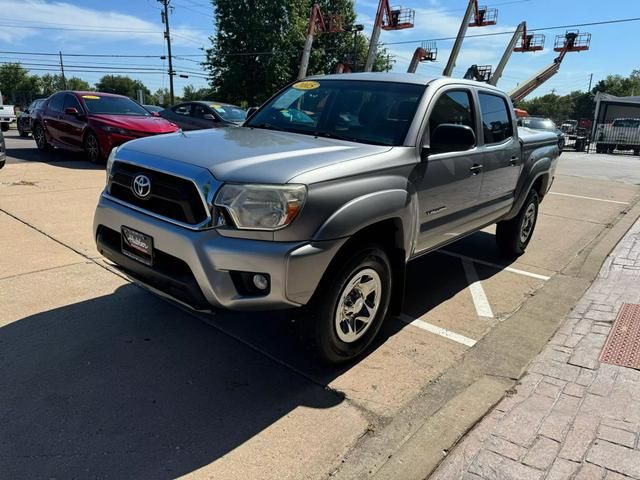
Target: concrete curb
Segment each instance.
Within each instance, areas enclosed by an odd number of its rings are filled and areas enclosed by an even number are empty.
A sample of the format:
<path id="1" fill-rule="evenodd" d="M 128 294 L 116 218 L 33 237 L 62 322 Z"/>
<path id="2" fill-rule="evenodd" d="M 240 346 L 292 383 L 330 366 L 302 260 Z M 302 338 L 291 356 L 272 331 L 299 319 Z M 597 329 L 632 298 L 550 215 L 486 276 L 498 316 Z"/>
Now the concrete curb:
<path id="1" fill-rule="evenodd" d="M 552 278 L 518 311 L 495 328 L 467 353 L 459 364 L 445 372 L 427 387 L 400 413 L 380 429 L 365 436 L 345 458 L 341 467 L 330 476 L 337 479 L 360 478 L 422 480 L 429 476 L 455 445 L 505 394 L 525 372 L 529 364 L 544 347 L 561 323 L 596 277 L 604 260 L 640 215 L 640 200 L 637 196 L 631 205 L 619 216 L 611 227 L 602 231 L 590 245 L 581 251 L 563 271 Z"/>

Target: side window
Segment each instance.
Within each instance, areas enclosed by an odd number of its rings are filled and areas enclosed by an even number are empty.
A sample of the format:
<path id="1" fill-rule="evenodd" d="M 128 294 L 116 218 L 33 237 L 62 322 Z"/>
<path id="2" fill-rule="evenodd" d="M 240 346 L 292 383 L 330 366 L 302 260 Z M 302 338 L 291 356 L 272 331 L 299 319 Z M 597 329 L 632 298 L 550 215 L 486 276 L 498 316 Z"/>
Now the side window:
<path id="1" fill-rule="evenodd" d="M 48 104 L 48 108 L 53 111 L 57 112 L 61 112 L 63 111 L 64 99 L 64 94 L 57 94 L 53 97 L 52 97 Z"/>
<path id="2" fill-rule="evenodd" d="M 185 116 L 189 116 L 191 112 L 192 105 L 190 104 L 182 104 L 172 108 L 173 112 L 179 115 Z"/>
<path id="3" fill-rule="evenodd" d="M 81 108 L 80 104 L 75 96 L 70 94 L 65 95 L 64 105 L 64 109 L 69 108 L 76 108 L 78 112 L 82 113 L 83 111 L 82 106 Z"/>
<path id="4" fill-rule="evenodd" d="M 212 113 L 206 106 L 198 104 L 194 104 L 191 115 L 196 118 L 200 118 L 202 119 L 205 115 L 209 114 L 213 114 Z"/>
<path id="5" fill-rule="evenodd" d="M 484 138 L 485 144 L 491 144 L 503 142 L 513 136 L 512 122 L 507 103 L 503 97 L 492 94 L 479 92 L 479 98 L 481 115 L 484 134 Z"/>
<path id="6" fill-rule="evenodd" d="M 468 126 L 476 133 L 473 104 L 471 92 L 467 90 L 449 90 L 439 96 L 431 112 L 429 119 L 429 131 L 431 136 L 439 125 L 444 124 L 455 124 Z"/>

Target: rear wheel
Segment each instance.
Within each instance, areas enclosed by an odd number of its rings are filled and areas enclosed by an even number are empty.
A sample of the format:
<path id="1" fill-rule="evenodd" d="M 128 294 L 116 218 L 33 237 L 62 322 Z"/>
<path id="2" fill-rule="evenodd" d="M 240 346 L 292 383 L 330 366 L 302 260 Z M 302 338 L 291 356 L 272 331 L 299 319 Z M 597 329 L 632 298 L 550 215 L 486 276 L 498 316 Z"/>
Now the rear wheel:
<path id="1" fill-rule="evenodd" d="M 387 312 L 391 297 L 392 282 L 391 267 L 387 253 L 376 245 L 370 245 L 359 249 L 349 256 L 347 261 L 339 263 L 328 272 L 310 304 L 308 310 L 310 317 L 305 320 L 318 354 L 323 361 L 336 364 L 352 360 L 364 352 L 374 339 L 379 331 Z"/>
<path id="2" fill-rule="evenodd" d="M 84 150 L 88 160 L 92 163 L 98 164 L 102 162 L 102 157 L 98 140 L 94 133 L 90 132 L 86 134 L 84 142 Z"/>
<path id="3" fill-rule="evenodd" d="M 8 123 L 2 122 L 4 123 L 0 123 L 0 130 L 4 132 L 8 131 L 9 129 L 9 123 Z"/>
<path id="4" fill-rule="evenodd" d="M 527 198 L 518 215 L 512 219 L 507 221 L 498 222 L 496 230 L 496 241 L 499 252 L 502 256 L 513 258 L 521 255 L 525 252 L 526 248 L 532 237 L 537 220 L 539 202 L 539 198 L 536 191 L 532 190 Z"/>
<path id="5" fill-rule="evenodd" d="M 51 148 L 47 141 L 45 132 L 42 126 L 38 123 L 34 125 L 33 132 L 33 137 L 36 143 L 38 150 L 43 151 L 49 151 Z"/>

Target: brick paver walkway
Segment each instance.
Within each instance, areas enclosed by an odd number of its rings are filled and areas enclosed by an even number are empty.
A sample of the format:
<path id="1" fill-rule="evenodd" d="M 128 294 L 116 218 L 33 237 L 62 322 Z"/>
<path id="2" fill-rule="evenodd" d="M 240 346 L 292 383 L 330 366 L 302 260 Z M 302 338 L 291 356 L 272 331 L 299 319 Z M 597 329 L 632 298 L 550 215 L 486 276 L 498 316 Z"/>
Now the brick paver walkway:
<path id="1" fill-rule="evenodd" d="M 504 398 L 465 438 L 450 454 L 432 476 L 431 480 L 529 479 L 540 480 L 599 480 L 640 479 L 640 371 L 598 362 L 599 355 L 622 303 L 640 303 L 640 221 L 638 221 L 607 259 L 597 279 L 579 302 L 543 351 L 535 360 L 512 394 Z"/>

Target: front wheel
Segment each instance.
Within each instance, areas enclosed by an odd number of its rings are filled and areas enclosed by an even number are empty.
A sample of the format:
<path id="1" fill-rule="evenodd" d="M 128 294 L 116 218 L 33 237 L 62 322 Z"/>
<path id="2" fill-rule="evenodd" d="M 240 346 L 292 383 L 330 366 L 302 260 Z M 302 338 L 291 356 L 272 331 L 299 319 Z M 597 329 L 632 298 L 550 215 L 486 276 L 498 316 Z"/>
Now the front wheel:
<path id="1" fill-rule="evenodd" d="M 537 220 L 539 204 L 539 198 L 537 193 L 533 189 L 529 194 L 525 202 L 517 216 L 510 220 L 498 222 L 496 230 L 496 240 L 499 253 L 504 256 L 510 258 L 517 257 L 523 254 L 532 237 Z"/>
<path id="2" fill-rule="evenodd" d="M 348 257 L 348 261 L 341 263 L 328 272 L 310 305 L 311 318 L 307 318 L 317 352 L 322 360 L 334 364 L 350 361 L 360 355 L 372 342 L 379 331 L 385 317 L 390 303 L 392 284 L 391 266 L 386 252 L 377 246 L 368 246 L 358 250 Z"/>
<path id="3" fill-rule="evenodd" d="M 96 164 L 101 163 L 102 157 L 98 140 L 94 133 L 89 132 L 85 137 L 84 144 L 84 150 L 88 160 L 92 163 Z"/>
<path id="4" fill-rule="evenodd" d="M 21 124 L 18 124 L 17 129 L 20 137 L 26 137 L 28 136 L 28 132 L 25 132 L 20 125 Z"/>

